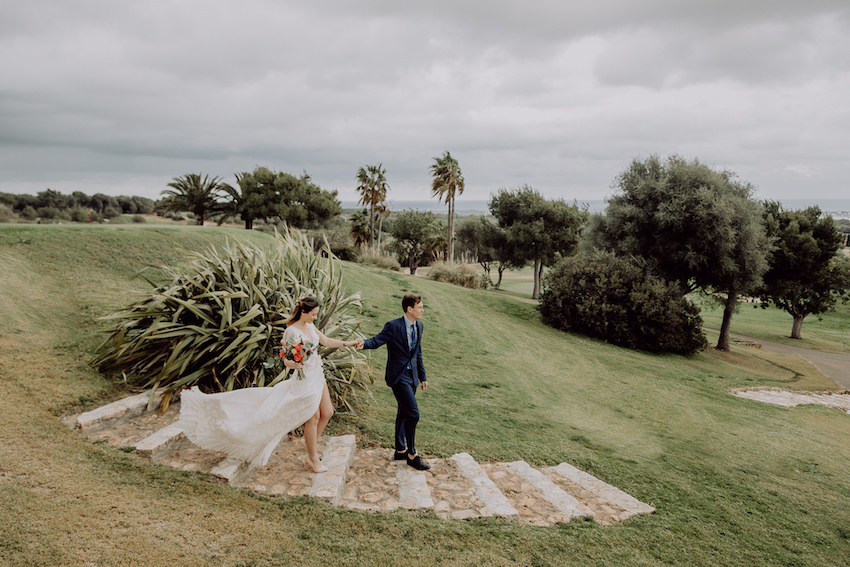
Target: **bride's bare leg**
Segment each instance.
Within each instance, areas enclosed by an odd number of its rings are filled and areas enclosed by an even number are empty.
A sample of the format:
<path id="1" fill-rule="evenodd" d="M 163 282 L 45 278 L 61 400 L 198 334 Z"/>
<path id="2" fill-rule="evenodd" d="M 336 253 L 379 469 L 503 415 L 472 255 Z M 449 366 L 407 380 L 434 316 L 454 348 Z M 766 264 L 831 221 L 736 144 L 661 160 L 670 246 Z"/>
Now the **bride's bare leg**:
<path id="1" fill-rule="evenodd" d="M 305 443 L 308 459 L 314 463 L 314 467 L 319 464 L 319 459 L 317 447 L 318 431 L 318 426 L 320 419 L 320 410 L 315 411 L 317 412 L 303 425 Z"/>
<path id="2" fill-rule="evenodd" d="M 304 435 L 307 454 L 308 465 L 316 472 L 321 472 L 328 469 L 321 464 L 317 447 L 318 439 L 333 414 L 333 406 L 331 402 L 327 385 L 325 385 L 319 407 L 316 412 L 304 425 Z"/>
<path id="3" fill-rule="evenodd" d="M 321 434 L 328 423 L 334 412 L 333 405 L 331 401 L 327 384 L 325 384 L 323 391 L 322 399 L 320 403 L 318 414 L 319 414 L 319 420 L 317 424 L 317 439 Z"/>

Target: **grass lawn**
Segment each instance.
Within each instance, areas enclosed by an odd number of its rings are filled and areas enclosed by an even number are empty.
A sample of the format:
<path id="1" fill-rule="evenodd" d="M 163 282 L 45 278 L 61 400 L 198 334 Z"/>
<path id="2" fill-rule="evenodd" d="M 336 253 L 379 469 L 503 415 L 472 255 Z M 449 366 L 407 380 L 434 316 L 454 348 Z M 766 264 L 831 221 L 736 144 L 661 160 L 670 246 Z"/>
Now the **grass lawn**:
<path id="1" fill-rule="evenodd" d="M 819 319 L 817 315 L 810 315 L 804 319 L 801 331 L 802 340 L 790 338 L 793 319 L 787 312 L 772 306 L 765 309 L 746 303 L 741 303 L 737 312 L 733 315 L 730 330 L 733 333 L 805 348 L 809 348 L 831 352 L 850 353 L 850 304 L 844 305 L 838 304 L 835 311 L 822 314 Z M 720 329 L 723 313 L 722 307 L 709 303 L 702 305 L 701 313 L 706 327 Z"/>
<path id="2" fill-rule="evenodd" d="M 179 246 L 194 248 L 234 235 L 260 243 L 272 241 L 268 234 L 215 228 L 144 226 L 98 227 L 0 225 L 0 385 L 0 565 L 208 565 L 241 566 L 292 565 L 618 565 L 776 565 L 829 566 L 850 564 L 849 415 L 822 407 L 781 408 L 730 396 L 730 388 L 761 385 L 809 389 L 827 388 L 830 383 L 803 359 L 740 347 L 727 354 L 709 350 L 691 357 L 649 355 L 557 331 L 542 325 L 532 303 L 511 293 L 470 290 L 361 265 L 345 264 L 346 285 L 363 296 L 363 310 L 373 318 L 363 333 L 376 333 L 388 318 L 399 316 L 401 295 L 409 291 L 424 295 L 424 356 L 430 388 L 420 396 L 419 450 L 444 457 L 465 450 L 481 461 L 525 459 L 536 466 L 569 462 L 655 506 L 658 512 L 606 528 L 584 521 L 553 528 L 522 527 L 505 520 L 442 521 L 429 513 L 370 514 L 335 508 L 309 499 L 268 498 L 232 488 L 208 477 L 166 469 L 87 440 L 61 423 L 61 418 L 127 394 L 120 384 L 106 379 L 88 365 L 99 339 L 95 317 L 125 304 L 144 282 L 126 280 L 143 262 L 180 262 Z M 391 447 L 394 401 L 382 381 L 385 350 L 373 351 L 375 403 L 364 408 L 360 417 L 335 420 L 334 432 L 355 432 L 361 444 Z"/>

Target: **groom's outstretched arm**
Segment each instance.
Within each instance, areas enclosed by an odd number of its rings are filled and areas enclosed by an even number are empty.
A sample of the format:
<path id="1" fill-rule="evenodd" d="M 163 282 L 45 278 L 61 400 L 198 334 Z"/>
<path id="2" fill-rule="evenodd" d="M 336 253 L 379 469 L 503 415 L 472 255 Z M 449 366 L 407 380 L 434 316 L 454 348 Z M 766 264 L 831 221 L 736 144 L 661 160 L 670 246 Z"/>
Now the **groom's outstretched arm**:
<path id="1" fill-rule="evenodd" d="M 387 343 L 390 339 L 392 335 L 392 329 L 390 323 L 387 322 L 380 333 L 371 338 L 363 340 L 363 348 L 368 349 L 375 349 Z"/>

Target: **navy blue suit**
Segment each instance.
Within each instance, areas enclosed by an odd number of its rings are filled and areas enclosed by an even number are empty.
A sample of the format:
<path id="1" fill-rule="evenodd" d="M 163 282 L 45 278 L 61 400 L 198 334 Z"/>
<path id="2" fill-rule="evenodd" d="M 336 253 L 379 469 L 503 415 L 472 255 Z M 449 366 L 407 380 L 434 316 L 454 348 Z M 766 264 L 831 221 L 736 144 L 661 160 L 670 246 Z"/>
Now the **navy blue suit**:
<path id="1" fill-rule="evenodd" d="M 421 343 L 423 328 L 421 321 L 416 321 L 416 341 L 412 349 L 409 346 L 406 324 L 403 316 L 386 323 L 381 332 L 373 337 L 365 340 L 363 348 L 374 349 L 386 344 L 388 351 L 388 356 L 384 381 L 392 388 L 398 404 L 395 447 L 398 452 L 405 450 L 411 454 L 415 454 L 415 429 L 419 419 L 418 407 L 415 397 L 416 390 L 420 382 L 425 382 L 427 379 L 422 360 Z"/>

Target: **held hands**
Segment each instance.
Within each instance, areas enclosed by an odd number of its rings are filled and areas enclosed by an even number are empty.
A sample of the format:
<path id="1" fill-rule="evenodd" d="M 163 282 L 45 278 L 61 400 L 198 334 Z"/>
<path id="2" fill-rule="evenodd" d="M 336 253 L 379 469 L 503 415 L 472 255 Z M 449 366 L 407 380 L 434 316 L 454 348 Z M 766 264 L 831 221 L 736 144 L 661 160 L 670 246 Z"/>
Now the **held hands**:
<path id="1" fill-rule="evenodd" d="M 357 340 L 351 341 L 352 344 L 349 346 L 352 346 L 359 350 L 363 349 L 364 345 L 364 339 L 360 338 L 355 339 Z"/>

